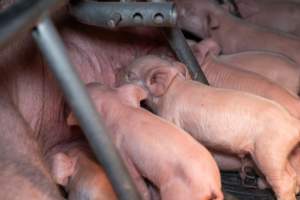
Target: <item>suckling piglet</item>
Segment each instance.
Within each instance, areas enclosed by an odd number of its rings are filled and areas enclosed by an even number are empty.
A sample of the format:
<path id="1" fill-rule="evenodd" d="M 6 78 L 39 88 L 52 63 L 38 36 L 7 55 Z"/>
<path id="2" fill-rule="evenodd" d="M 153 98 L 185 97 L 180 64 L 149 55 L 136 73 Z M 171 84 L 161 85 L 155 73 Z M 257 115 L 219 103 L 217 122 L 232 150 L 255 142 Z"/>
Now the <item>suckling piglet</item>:
<path id="1" fill-rule="evenodd" d="M 93 83 L 88 85 L 89 92 L 103 121 L 123 159 L 140 191 L 145 191 L 144 198 L 150 198 L 146 194 L 143 178 L 146 178 L 158 188 L 162 199 L 171 200 L 183 200 L 187 199 L 196 200 L 211 200 L 215 199 L 219 200 L 223 199 L 223 195 L 221 191 L 221 184 L 219 171 L 216 163 L 207 149 L 192 138 L 189 134 L 167 121 L 158 117 L 146 110 L 140 107 L 140 101 L 146 98 L 147 94 L 145 90 L 138 86 L 131 84 L 122 86 L 116 89 L 107 87 L 97 83 Z M 69 116 L 69 123 L 75 119 L 74 116 Z"/>
<path id="2" fill-rule="evenodd" d="M 226 153 L 237 155 L 241 158 L 249 154 L 259 169 L 265 176 L 279 200 L 295 200 L 295 194 L 298 190 L 296 183 L 296 175 L 288 160 L 288 156 L 298 143 L 300 138 L 300 125 L 298 119 L 294 118 L 282 107 L 277 103 L 258 96 L 243 92 L 226 89 L 214 88 L 188 79 L 188 73 L 184 65 L 180 63 L 164 60 L 155 56 L 146 56 L 138 59 L 124 70 L 124 81 L 135 83 L 144 87 L 149 93 L 147 103 L 156 114 L 174 123 L 178 126 L 191 134 L 195 138 L 210 149 Z"/>

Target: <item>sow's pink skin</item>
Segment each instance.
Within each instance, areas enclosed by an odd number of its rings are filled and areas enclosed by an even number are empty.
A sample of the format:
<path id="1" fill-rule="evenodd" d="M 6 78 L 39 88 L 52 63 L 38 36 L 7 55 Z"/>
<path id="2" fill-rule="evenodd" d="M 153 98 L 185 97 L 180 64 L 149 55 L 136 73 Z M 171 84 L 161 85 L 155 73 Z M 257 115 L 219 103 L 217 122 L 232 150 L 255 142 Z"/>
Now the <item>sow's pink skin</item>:
<path id="1" fill-rule="evenodd" d="M 202 200 L 211 199 L 223 199 L 223 195 L 221 191 L 221 186 L 219 170 L 212 156 L 202 145 L 198 143 L 188 134 L 174 125 L 152 114 L 146 110 L 140 108 L 140 101 L 146 98 L 147 94 L 141 87 L 133 85 L 125 85 L 117 89 L 110 88 L 96 83 L 88 84 L 88 88 L 94 102 L 115 144 L 127 166 L 137 186 L 142 193 L 145 199 L 149 199 L 149 193 L 142 178 L 146 178 L 152 182 L 159 190 L 162 199 L 172 200 L 181 199 L 198 199 Z M 68 120 L 70 124 L 75 121 L 73 116 L 71 115 Z"/>
<path id="2" fill-rule="evenodd" d="M 7 48 L 0 50 L 0 124 L 1 128 L 0 135 L 0 151 L 1 155 L 0 162 L 0 199 L 11 200 L 27 199 L 34 200 L 58 200 L 63 198 L 60 194 L 56 184 L 53 180 L 45 159 L 48 153 L 58 144 L 73 140 L 73 135 L 66 123 L 66 111 L 68 107 L 61 90 L 52 74 L 48 69 L 46 62 L 32 39 L 31 32 L 15 39 Z M 84 25 L 73 20 L 64 10 L 55 12 L 55 23 L 67 48 L 69 55 L 81 78 L 86 83 L 96 81 L 109 85 L 115 85 L 115 74 L 121 66 L 126 66 L 137 56 L 146 54 L 165 43 L 158 40 L 157 31 L 136 29 L 115 31 L 111 31 Z M 10 1 L 1 0 L 0 7 L 9 5 Z"/>
<path id="3" fill-rule="evenodd" d="M 124 70 L 124 80 L 141 85 L 150 93 L 146 101 L 156 114 L 174 123 L 188 132 L 195 138 L 210 149 L 230 154 L 238 155 L 241 158 L 249 154 L 261 172 L 265 175 L 266 179 L 274 191 L 278 199 L 283 200 L 295 200 L 295 194 L 298 190 L 296 183 L 296 174 L 287 158 L 298 143 L 300 138 L 299 132 L 300 128 L 299 121 L 293 117 L 280 105 L 272 101 L 247 93 L 231 90 L 210 87 L 195 81 L 189 80 L 185 66 L 177 62 L 170 62 L 159 58 L 155 56 L 149 56 L 138 59 Z"/>

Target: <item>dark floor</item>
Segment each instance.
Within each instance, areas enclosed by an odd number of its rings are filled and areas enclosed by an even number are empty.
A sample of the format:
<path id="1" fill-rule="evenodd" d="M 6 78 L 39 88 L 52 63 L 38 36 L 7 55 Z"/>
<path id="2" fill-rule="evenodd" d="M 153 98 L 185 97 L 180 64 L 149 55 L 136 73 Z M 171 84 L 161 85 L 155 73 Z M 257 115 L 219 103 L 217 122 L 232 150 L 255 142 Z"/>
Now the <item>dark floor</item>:
<path id="1" fill-rule="evenodd" d="M 260 190 L 255 188 L 256 182 L 255 176 L 251 176 L 244 185 L 242 182 L 239 173 L 235 172 L 222 172 L 222 180 L 223 190 L 233 195 L 240 200 L 276 200 L 271 190 Z M 297 199 L 300 200 L 300 196 L 297 196 Z M 248 186 L 243 186 L 246 184 Z"/>

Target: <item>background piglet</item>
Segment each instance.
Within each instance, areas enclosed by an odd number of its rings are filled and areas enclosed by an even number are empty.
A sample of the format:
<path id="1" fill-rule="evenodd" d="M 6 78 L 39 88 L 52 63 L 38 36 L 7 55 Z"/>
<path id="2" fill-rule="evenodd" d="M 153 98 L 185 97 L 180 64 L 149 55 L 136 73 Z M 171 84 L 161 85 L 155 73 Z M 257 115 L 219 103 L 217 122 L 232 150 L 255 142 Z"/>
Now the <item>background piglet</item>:
<path id="1" fill-rule="evenodd" d="M 183 64 L 176 62 L 172 63 L 154 56 L 149 56 L 138 59 L 126 69 L 127 75 L 125 79 L 134 83 L 143 85 L 149 92 L 147 102 L 154 112 L 187 131 L 196 139 L 211 149 L 238 156 L 242 158 L 247 155 L 250 155 L 259 169 L 265 176 L 268 182 L 272 187 L 278 199 L 283 200 L 295 200 L 295 194 L 298 190 L 296 182 L 296 174 L 287 158 L 291 152 L 298 143 L 300 138 L 300 125 L 298 120 L 290 115 L 287 111 L 278 104 L 272 101 L 253 95 L 247 93 L 223 89 L 213 88 L 197 82 L 189 80 L 186 75 L 188 73 Z"/>
<path id="2" fill-rule="evenodd" d="M 299 3 L 287 0 L 277 1 L 271 0 L 273 1 L 265 0 L 234 0 L 238 10 L 241 15 L 241 17 L 247 21 L 257 24 L 261 26 L 270 28 L 278 30 L 292 34 L 300 37 L 300 24 L 299 20 L 300 16 L 300 5 Z"/>
<path id="3" fill-rule="evenodd" d="M 238 18 L 229 14 L 225 9 L 215 1 L 207 0 L 175 0 L 178 11 L 178 23 L 181 28 L 190 32 L 203 39 L 208 38 L 213 38 L 222 48 L 223 53 L 229 54 L 252 50 L 261 50 L 279 53 L 287 56 L 299 64 L 300 62 L 300 41 L 298 37 L 279 31 L 262 27 Z"/>
<path id="4" fill-rule="evenodd" d="M 294 95 L 296 96 L 300 90 L 300 69 L 299 65 L 287 57 L 283 55 L 275 53 L 264 51 L 247 51 L 238 53 L 230 54 L 222 54 L 222 50 L 220 46 L 212 39 L 205 39 L 198 43 L 188 40 L 189 44 L 196 55 L 200 64 L 204 63 L 205 58 L 209 53 L 216 56 L 219 61 L 233 67 L 258 74 L 268 79 L 286 89 Z"/>
<path id="5" fill-rule="evenodd" d="M 300 118 L 300 102 L 297 93 L 292 94 L 287 90 L 279 85 L 282 82 L 275 83 L 259 74 L 267 74 L 266 77 L 272 77 L 272 66 L 269 66 L 269 73 L 264 73 L 259 67 L 263 67 L 273 63 L 266 63 L 262 53 L 261 58 L 253 56 L 253 53 L 244 52 L 242 55 L 244 60 L 247 60 L 247 55 L 249 55 L 249 62 L 242 68 L 249 69 L 249 71 L 245 71 L 244 69 L 240 69 L 230 62 L 226 62 L 226 56 L 220 57 L 218 56 L 219 48 L 213 40 L 207 39 L 193 46 L 194 52 L 195 55 L 210 84 L 215 87 L 239 90 L 251 93 L 276 101 L 288 110 L 293 115 L 298 118 Z M 299 76 L 292 80 L 293 77 L 285 77 L 287 81 L 288 85 L 293 85 L 293 88 L 299 88 Z M 283 68 L 286 66 L 277 65 L 277 75 L 281 72 L 279 69 L 283 70 L 281 77 L 292 72 L 291 68 Z M 235 54 L 236 62 L 238 62 L 239 56 Z M 298 75 L 300 71 L 297 69 Z M 274 77 L 273 80 L 277 80 Z M 259 73 L 252 73 L 257 72 Z"/>

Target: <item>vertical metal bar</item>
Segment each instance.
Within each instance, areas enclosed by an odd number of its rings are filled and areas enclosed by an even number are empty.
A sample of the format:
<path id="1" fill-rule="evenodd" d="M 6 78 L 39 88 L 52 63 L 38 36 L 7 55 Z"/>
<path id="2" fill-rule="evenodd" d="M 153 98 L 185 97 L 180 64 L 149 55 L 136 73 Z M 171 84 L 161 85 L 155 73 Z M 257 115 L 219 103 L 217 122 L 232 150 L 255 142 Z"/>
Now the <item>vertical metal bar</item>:
<path id="1" fill-rule="evenodd" d="M 185 64 L 186 64 L 193 79 L 208 85 L 208 82 L 202 70 L 201 69 L 199 64 L 192 52 L 182 32 L 179 28 L 170 28 L 172 29 L 165 28 L 163 31 L 164 34 L 169 43 L 169 44 L 175 53 L 178 59 Z"/>
<path id="2" fill-rule="evenodd" d="M 108 135 L 105 134 L 105 129 L 103 128 L 103 124 L 85 89 L 83 84 L 76 72 L 68 57 L 62 41 L 50 19 L 47 16 L 33 31 L 33 36 L 36 42 L 48 63 L 50 68 L 58 81 L 64 93 L 67 100 L 75 114 L 98 160 L 103 166 L 111 182 L 116 193 L 121 200 L 137 200 L 141 198 L 135 188 L 126 168 L 123 163 Z"/>
<path id="3" fill-rule="evenodd" d="M 169 44 L 179 60 L 187 66 L 190 73 L 193 79 L 208 85 L 209 84 L 207 79 L 204 74 L 198 62 L 192 52 L 182 32 L 178 27 L 173 27 L 175 28 L 165 28 L 163 29 L 163 33 L 168 41 Z M 157 2 L 166 2 L 166 0 L 150 0 L 148 1 Z"/>
<path id="4" fill-rule="evenodd" d="M 175 53 L 178 59 L 185 64 L 186 64 L 193 79 L 203 83 L 209 85 L 208 81 L 198 62 L 192 52 L 182 32 L 178 27 L 173 27 L 175 28 L 164 28 L 163 32 L 171 47 Z M 238 200 L 237 198 L 231 195 L 226 192 L 223 192 L 224 196 L 224 200 Z M 153 0 L 151 1 L 159 2 L 163 2 L 166 0 Z"/>

